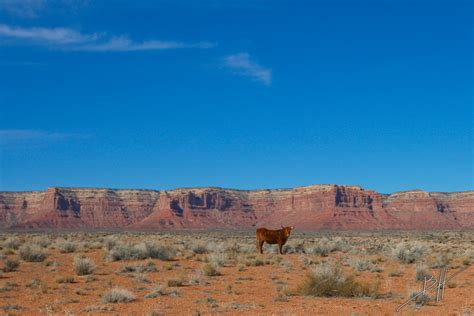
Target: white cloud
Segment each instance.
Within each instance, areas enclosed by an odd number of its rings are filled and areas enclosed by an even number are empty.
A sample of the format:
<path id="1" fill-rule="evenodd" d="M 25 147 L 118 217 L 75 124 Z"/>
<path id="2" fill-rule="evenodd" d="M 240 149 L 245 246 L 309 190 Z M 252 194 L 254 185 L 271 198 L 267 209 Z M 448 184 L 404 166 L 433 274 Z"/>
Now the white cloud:
<path id="1" fill-rule="evenodd" d="M 93 42 L 98 39 L 98 35 L 94 34 L 87 35 L 67 28 L 46 28 L 38 27 L 28 28 L 12 27 L 4 24 L 0 24 L 0 37 L 12 38 L 31 42 L 52 44 L 63 45 L 67 45 L 80 43 L 81 44 L 89 42 Z"/>
<path id="2" fill-rule="evenodd" d="M 112 38 L 104 42 L 100 42 L 69 48 L 73 50 L 106 52 L 104 51 L 133 51 L 156 50 L 178 49 L 185 48 L 201 48 L 203 49 L 212 47 L 216 45 L 209 42 L 187 43 L 172 41 L 151 40 L 140 42 L 134 42 L 125 36 Z"/>
<path id="3" fill-rule="evenodd" d="M 5 145 L 9 144 L 26 143 L 24 142 L 51 141 L 62 140 L 72 138 L 79 138 L 84 137 L 80 135 L 61 133 L 51 132 L 40 130 L 16 129 L 6 129 L 4 130 L 0 130 L 0 144 Z"/>
<path id="4" fill-rule="evenodd" d="M 231 69 L 237 74 L 249 77 L 255 80 L 259 81 L 268 86 L 271 85 L 272 79 L 272 69 L 264 67 L 254 61 L 252 61 L 248 53 L 239 53 L 227 56 L 226 56 L 224 60 L 227 67 Z"/>
<path id="5" fill-rule="evenodd" d="M 6 38 L 23 43 L 38 45 L 43 45 L 55 49 L 79 51 L 107 52 L 118 51 L 123 51 L 166 50 L 172 49 L 193 48 L 199 48 L 204 49 L 214 47 L 215 43 L 207 42 L 187 43 L 183 42 L 173 41 L 148 40 L 140 42 L 134 41 L 126 36 L 110 36 L 105 33 L 92 33 L 88 34 L 67 28 L 50 28 L 36 27 L 30 28 L 12 27 L 4 24 L 0 24 L 0 38 Z"/>

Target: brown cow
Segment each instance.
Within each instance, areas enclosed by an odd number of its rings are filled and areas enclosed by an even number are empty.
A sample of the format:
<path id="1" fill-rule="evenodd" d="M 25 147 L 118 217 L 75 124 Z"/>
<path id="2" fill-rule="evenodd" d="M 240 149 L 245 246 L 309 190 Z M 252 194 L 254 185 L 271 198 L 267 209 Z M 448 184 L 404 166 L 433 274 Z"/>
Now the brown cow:
<path id="1" fill-rule="evenodd" d="M 261 254 L 263 254 L 263 245 L 265 241 L 269 244 L 279 244 L 279 253 L 283 255 L 282 248 L 286 242 L 290 235 L 291 231 L 295 227 L 285 227 L 281 226 L 283 229 L 275 230 L 271 230 L 264 228 L 257 228 L 256 233 L 257 251 L 260 251 Z"/>

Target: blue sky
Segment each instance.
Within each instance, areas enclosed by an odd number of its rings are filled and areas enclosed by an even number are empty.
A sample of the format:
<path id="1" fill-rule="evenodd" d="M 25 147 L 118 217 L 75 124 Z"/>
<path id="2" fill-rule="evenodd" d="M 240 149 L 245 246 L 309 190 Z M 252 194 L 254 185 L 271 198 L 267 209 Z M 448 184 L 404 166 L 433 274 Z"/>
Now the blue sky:
<path id="1" fill-rule="evenodd" d="M 417 188 L 432 191 L 456 191 L 473 189 L 473 5 L 471 0 L 271 1 L 158 1 L 0 0 L 0 190 L 42 190 L 49 186 L 170 189 L 177 187 L 218 186 L 244 189 L 289 187 L 325 183 L 358 185 L 386 193 Z"/>

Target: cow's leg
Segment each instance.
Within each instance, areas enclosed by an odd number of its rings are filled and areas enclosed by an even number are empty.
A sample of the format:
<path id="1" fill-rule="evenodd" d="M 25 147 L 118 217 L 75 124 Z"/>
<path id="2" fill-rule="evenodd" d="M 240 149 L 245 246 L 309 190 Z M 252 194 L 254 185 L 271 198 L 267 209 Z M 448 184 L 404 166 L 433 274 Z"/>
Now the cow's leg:
<path id="1" fill-rule="evenodd" d="M 282 250 L 283 244 L 281 243 L 277 244 L 279 245 L 279 253 L 282 254 L 283 254 Z"/>
<path id="2" fill-rule="evenodd" d="M 263 248 L 264 240 L 259 240 L 258 243 L 258 250 L 259 250 L 262 255 L 263 253 Z"/>

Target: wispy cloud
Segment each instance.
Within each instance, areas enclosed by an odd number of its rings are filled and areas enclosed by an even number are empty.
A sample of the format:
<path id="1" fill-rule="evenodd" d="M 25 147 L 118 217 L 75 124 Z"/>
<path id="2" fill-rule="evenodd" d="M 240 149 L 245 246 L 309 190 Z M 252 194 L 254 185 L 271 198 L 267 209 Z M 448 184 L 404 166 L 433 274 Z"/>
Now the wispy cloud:
<path id="1" fill-rule="evenodd" d="M 23 18 L 28 18 L 32 19 L 37 18 L 45 14 L 58 13 L 74 14 L 78 12 L 82 7 L 87 6 L 90 1 L 88 0 L 0 0 L 0 11 L 4 12 L 10 15 Z"/>
<path id="2" fill-rule="evenodd" d="M 5 12 L 12 15 L 28 18 L 33 18 L 37 17 L 39 12 L 43 10 L 46 4 L 46 0 L 0 0 L 0 9 Z"/>
<path id="3" fill-rule="evenodd" d="M 171 41 L 149 40 L 141 42 L 135 42 L 124 36 L 112 38 L 104 42 L 95 42 L 93 43 L 71 48 L 72 50 L 105 52 L 108 51 L 133 51 L 156 50 L 183 49 L 181 48 L 198 48 L 205 49 L 215 47 L 214 43 L 207 42 L 187 43 L 175 41 Z"/>
<path id="4" fill-rule="evenodd" d="M 0 144 L 3 145 L 17 144 L 22 143 L 36 142 L 40 141 L 43 142 L 52 141 L 56 141 L 74 138 L 83 138 L 83 135 L 63 133 L 52 132 L 40 130 L 16 129 L 7 129 L 3 130 L 0 130 Z"/>
<path id="5" fill-rule="evenodd" d="M 0 67 L 8 67 L 12 66 L 14 67 L 18 66 L 31 67 L 43 67 L 48 65 L 48 64 L 40 62 L 22 61 L 10 61 L 6 60 L 8 61 L 0 61 Z"/>
<path id="6" fill-rule="evenodd" d="M 50 28 L 38 27 L 28 28 L 14 27 L 0 23 L 0 38 L 4 38 L 25 44 L 45 46 L 54 49 L 77 51 L 106 52 L 117 52 L 155 50 L 164 50 L 190 48 L 196 48 L 205 49 L 214 47 L 217 44 L 204 41 L 191 43 L 176 41 L 148 40 L 139 42 L 135 41 L 124 35 L 118 36 L 111 36 L 106 33 L 84 33 L 68 28 Z"/>
<path id="7" fill-rule="evenodd" d="M 0 24 L 0 36 L 4 37 L 37 43 L 62 45 L 81 44 L 95 41 L 100 37 L 96 34 L 83 34 L 74 30 L 66 28 L 46 28 L 38 27 L 28 28 L 12 27 L 4 24 Z"/>
<path id="8" fill-rule="evenodd" d="M 266 68 L 254 61 L 252 61 L 250 55 L 247 53 L 239 53 L 237 54 L 229 55 L 224 58 L 225 65 L 229 68 L 233 70 L 236 74 L 252 78 L 254 80 L 259 81 L 268 86 L 271 85 L 272 79 L 272 71 L 270 68 Z"/>

